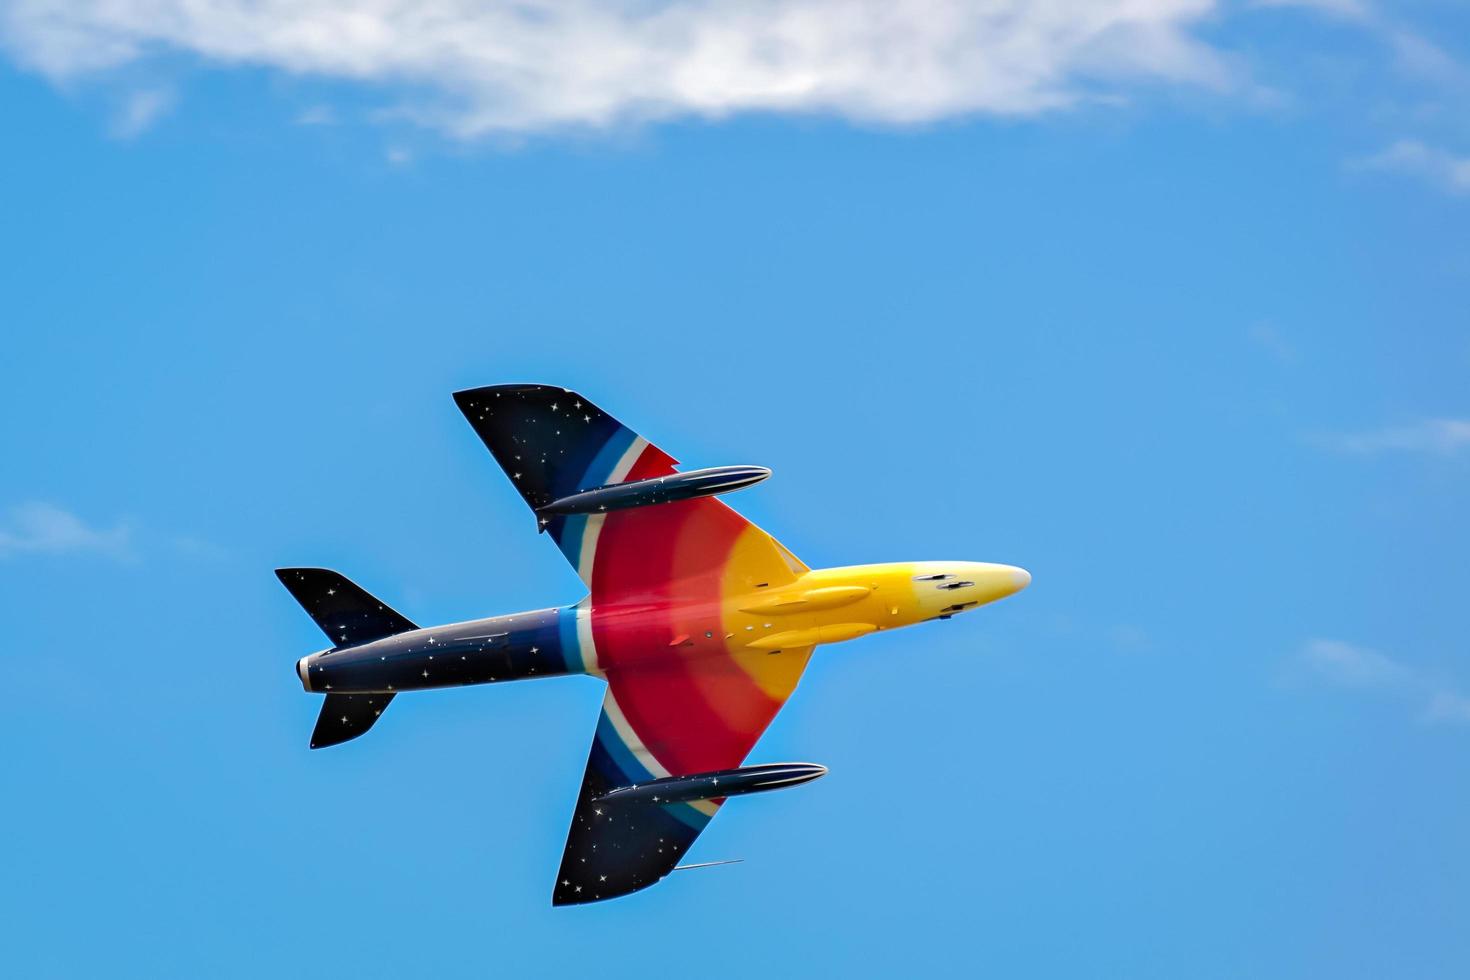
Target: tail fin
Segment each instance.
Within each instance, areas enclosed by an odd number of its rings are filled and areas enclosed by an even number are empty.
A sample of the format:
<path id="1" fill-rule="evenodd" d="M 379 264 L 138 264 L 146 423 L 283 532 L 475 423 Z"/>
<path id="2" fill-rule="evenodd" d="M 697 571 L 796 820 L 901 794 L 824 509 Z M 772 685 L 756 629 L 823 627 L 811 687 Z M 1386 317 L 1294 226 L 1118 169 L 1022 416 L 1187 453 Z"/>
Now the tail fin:
<path id="1" fill-rule="evenodd" d="M 282 568 L 276 570 L 277 577 L 336 646 L 350 646 L 417 629 L 416 625 L 338 573 L 327 569 L 313 568 Z"/>
<path id="2" fill-rule="evenodd" d="M 367 732 L 395 697 L 395 693 L 376 693 L 372 694 L 327 694 L 310 742 L 310 748 L 315 749 L 331 746 L 353 739 Z"/>

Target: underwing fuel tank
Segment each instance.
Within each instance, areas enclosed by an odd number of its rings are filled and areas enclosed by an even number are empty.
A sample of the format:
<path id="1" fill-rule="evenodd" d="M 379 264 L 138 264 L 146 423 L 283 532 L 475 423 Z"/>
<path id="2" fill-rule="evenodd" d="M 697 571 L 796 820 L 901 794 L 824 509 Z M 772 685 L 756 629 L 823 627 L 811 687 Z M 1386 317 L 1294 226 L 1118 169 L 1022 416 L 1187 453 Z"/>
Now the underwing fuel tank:
<path id="1" fill-rule="evenodd" d="M 594 513 L 661 504 L 694 498 L 728 493 L 767 479 L 772 474 L 769 468 L 750 465 L 737 465 L 701 469 L 660 477 L 607 485 L 583 491 L 557 499 L 536 509 L 540 529 L 544 531 L 551 516 Z"/>
<path id="2" fill-rule="evenodd" d="M 783 763 L 762 765 L 680 776 L 673 776 L 615 789 L 601 795 L 595 801 L 607 803 L 628 802 L 666 804 L 701 801 L 760 792 L 803 784 L 828 773 L 827 767 L 810 763 Z"/>

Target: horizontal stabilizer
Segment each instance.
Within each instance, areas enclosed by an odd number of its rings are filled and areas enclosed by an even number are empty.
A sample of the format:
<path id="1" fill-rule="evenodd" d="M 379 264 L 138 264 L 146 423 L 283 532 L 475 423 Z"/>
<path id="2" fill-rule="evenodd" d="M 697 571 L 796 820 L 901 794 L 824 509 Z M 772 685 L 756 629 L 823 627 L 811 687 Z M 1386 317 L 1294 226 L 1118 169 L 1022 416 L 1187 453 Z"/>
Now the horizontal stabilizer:
<path id="1" fill-rule="evenodd" d="M 368 731 L 395 697 L 394 693 L 375 693 L 371 694 L 327 694 L 310 742 L 310 748 L 316 749 L 339 744 L 357 737 Z"/>
<path id="2" fill-rule="evenodd" d="M 370 642 L 384 637 L 418 629 L 413 623 L 335 571 L 318 568 L 284 568 L 275 570 L 279 579 L 336 646 L 350 646 Z"/>

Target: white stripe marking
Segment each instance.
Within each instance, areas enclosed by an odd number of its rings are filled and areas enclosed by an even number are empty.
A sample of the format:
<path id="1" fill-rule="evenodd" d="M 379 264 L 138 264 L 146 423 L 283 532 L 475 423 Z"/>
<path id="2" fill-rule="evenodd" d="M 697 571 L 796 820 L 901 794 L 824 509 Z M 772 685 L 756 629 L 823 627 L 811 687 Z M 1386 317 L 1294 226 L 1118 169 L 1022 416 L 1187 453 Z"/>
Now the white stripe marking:
<path id="1" fill-rule="evenodd" d="M 598 658 L 592 631 L 591 597 L 589 595 L 578 602 L 575 608 L 575 631 L 580 655 L 585 673 L 596 676 L 601 676 Z"/>
<path id="2" fill-rule="evenodd" d="M 655 777 L 664 778 L 671 776 L 671 772 L 658 761 L 642 742 L 627 720 L 609 686 L 604 702 L 603 708 L 620 739 L 639 762 Z"/>
<path id="3" fill-rule="evenodd" d="M 577 564 L 577 572 L 590 589 L 594 565 L 596 546 L 606 515 L 602 514 L 588 515 L 582 538 L 580 553 Z M 621 483 L 650 443 L 641 436 L 635 436 L 633 441 L 614 467 L 607 479 L 607 484 Z"/>

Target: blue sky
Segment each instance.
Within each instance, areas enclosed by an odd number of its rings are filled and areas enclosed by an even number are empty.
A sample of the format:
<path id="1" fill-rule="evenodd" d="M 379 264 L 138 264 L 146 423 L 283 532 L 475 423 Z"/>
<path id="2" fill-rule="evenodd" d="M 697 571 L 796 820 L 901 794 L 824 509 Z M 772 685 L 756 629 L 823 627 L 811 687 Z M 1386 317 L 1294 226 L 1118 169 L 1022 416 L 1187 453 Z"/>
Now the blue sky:
<path id="1" fill-rule="evenodd" d="M 350 31 L 319 6 L 137 3 L 0 6 L 0 98 L 10 130 L 0 191 L 0 314 L 6 353 L 0 396 L 0 597 L 8 678 L 0 964 L 9 976 L 635 975 L 689 961 L 705 974 L 1459 978 L 1470 972 L 1470 645 L 1465 630 L 1470 462 L 1470 21 L 1449 3 L 1216 5 L 1199 0 L 1013 6 L 1009 20 L 920 4 L 882 24 L 874 7 L 831 0 L 789 4 L 795 27 L 754 1 L 696 4 L 655 30 L 635 5 L 506 20 L 439 3 L 440 27 L 366 7 Z M 690 859 L 746 858 L 604 905 L 552 910 L 549 894 L 601 693 L 585 678 L 406 696 L 367 738 L 321 753 L 305 746 L 319 702 L 300 691 L 292 665 L 321 638 L 270 573 L 279 564 L 329 565 L 426 624 L 577 600 L 580 586 L 453 407 L 452 389 L 539 380 L 579 389 L 690 466 L 758 462 L 776 475 L 735 503 L 814 566 L 906 559 L 994 560 L 1030 568 L 1031 588 L 974 616 L 820 650 L 796 695 L 751 758 L 823 762 L 832 774 L 800 790 L 732 802 Z"/>

